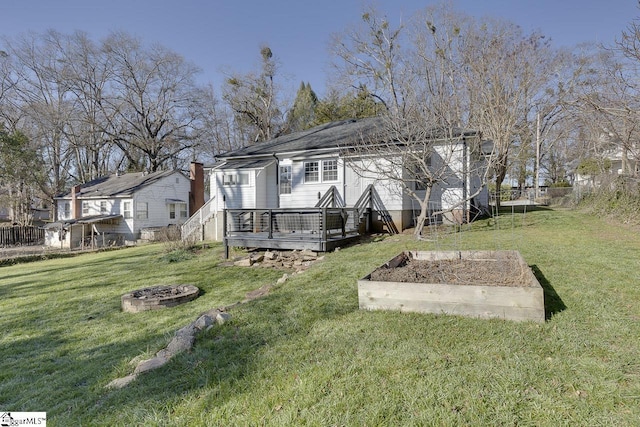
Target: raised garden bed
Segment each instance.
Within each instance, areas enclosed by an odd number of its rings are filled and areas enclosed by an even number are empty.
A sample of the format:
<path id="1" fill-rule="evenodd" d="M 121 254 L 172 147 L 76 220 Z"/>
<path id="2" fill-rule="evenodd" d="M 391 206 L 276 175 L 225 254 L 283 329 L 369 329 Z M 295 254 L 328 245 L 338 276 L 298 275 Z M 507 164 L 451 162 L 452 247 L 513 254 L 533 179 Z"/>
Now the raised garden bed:
<path id="1" fill-rule="evenodd" d="M 360 309 L 377 310 L 397 310 L 405 312 L 414 312 L 458 315 L 483 318 L 501 318 L 511 320 L 544 322 L 545 315 L 543 289 L 518 251 L 407 251 L 398 255 L 357 282 Z"/>

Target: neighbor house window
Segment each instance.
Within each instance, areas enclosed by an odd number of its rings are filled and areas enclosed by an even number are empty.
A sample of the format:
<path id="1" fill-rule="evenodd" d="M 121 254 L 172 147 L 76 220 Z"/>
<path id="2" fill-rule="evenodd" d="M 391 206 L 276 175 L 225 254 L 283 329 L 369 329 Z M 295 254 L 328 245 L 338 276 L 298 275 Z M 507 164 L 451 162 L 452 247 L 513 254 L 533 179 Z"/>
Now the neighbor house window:
<path id="1" fill-rule="evenodd" d="M 419 191 L 426 190 L 426 186 L 425 184 L 426 180 L 426 176 L 423 168 L 431 166 L 431 157 L 429 156 L 422 161 L 411 165 L 408 168 L 409 173 L 414 183 L 414 189 Z"/>
<path id="2" fill-rule="evenodd" d="M 338 173 L 337 160 L 324 160 L 322 163 L 322 172 L 323 170 L 322 179 L 324 181 L 338 181 Z"/>
<path id="3" fill-rule="evenodd" d="M 87 216 L 89 213 L 89 203 L 85 201 L 83 202 L 82 203 L 82 214 L 83 216 Z"/>
<path id="4" fill-rule="evenodd" d="M 291 194 L 292 190 L 292 165 L 284 165 L 279 168 L 280 172 L 279 183 L 280 190 L 280 194 Z"/>
<path id="5" fill-rule="evenodd" d="M 124 202 L 123 203 L 123 215 L 125 219 L 131 219 L 132 217 L 131 201 L 126 201 Z"/>
<path id="6" fill-rule="evenodd" d="M 187 207 L 187 203 L 170 203 L 169 206 L 169 218 L 172 219 L 176 219 L 178 214 L 180 216 L 179 217 L 183 219 L 188 217 Z"/>
<path id="7" fill-rule="evenodd" d="M 136 219 L 148 219 L 148 202 L 137 202 L 136 205 Z"/>
<path id="8" fill-rule="evenodd" d="M 305 179 L 305 183 L 319 182 L 319 161 L 314 161 L 310 162 L 304 162 Z"/>
<path id="9" fill-rule="evenodd" d="M 63 219 L 69 219 L 71 216 L 71 205 L 69 202 L 65 202 L 64 205 L 63 215 Z"/>
<path id="10" fill-rule="evenodd" d="M 106 214 L 107 212 L 107 202 L 105 201 L 100 201 L 100 214 Z"/>
<path id="11" fill-rule="evenodd" d="M 245 185 L 249 185 L 249 173 L 231 173 L 229 174 L 223 174 L 223 185 L 226 186 Z"/>

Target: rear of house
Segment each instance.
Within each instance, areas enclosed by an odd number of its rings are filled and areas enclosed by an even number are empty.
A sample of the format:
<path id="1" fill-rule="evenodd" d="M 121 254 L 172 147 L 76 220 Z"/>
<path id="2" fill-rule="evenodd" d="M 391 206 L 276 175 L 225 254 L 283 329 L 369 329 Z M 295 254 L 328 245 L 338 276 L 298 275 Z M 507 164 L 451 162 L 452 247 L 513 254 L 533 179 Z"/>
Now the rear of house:
<path id="1" fill-rule="evenodd" d="M 211 198 L 207 207 L 213 217 L 213 231 L 206 236 L 220 241 L 224 235 L 222 213 L 226 209 L 279 209 L 308 208 L 316 206 L 327 192 L 333 189 L 339 206 L 353 207 L 370 185 L 374 186 L 379 202 L 374 217 L 374 223 L 381 227 L 383 222 L 377 221 L 383 213 L 393 221 L 397 230 L 402 230 L 413 226 L 419 207 L 414 198 L 410 197 L 399 182 L 390 180 L 370 167 L 366 168 L 358 166 L 371 160 L 349 151 L 348 147 L 352 140 L 377 131 L 381 125 L 378 117 L 329 123 L 304 131 L 284 136 L 219 156 L 219 162 L 211 168 L 210 180 Z M 474 131 L 453 143 L 454 149 L 447 145 L 447 153 L 434 150 L 434 162 L 446 162 L 451 176 L 433 191 L 431 198 L 433 210 L 450 209 L 455 212 L 449 214 L 467 219 L 473 207 L 481 210 L 488 208 L 488 195 L 480 175 L 468 172 L 479 170 L 476 163 L 484 162 L 483 158 L 471 156 L 467 145 L 479 137 Z M 410 173 L 404 167 L 399 166 L 398 175 Z M 412 188 L 418 194 L 424 194 L 424 189 Z M 465 199 L 472 194 L 476 194 L 473 201 Z"/>

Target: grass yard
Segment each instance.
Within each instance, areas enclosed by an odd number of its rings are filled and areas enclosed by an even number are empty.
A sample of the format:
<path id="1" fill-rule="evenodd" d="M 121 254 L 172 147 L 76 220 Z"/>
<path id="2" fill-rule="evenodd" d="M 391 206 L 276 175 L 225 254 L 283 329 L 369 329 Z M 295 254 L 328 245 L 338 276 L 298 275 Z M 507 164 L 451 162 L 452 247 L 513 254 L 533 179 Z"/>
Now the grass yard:
<path id="1" fill-rule="evenodd" d="M 277 280 L 283 273 L 264 269 L 222 266 L 222 246 L 215 244 L 191 257 L 166 257 L 162 244 L 9 266 L 0 270 L 0 411 L 47 411 L 49 426 L 105 425 L 220 426 L 243 425 L 617 425 L 637 425 L 640 418 L 640 243 L 636 232 L 574 211 L 540 210 L 503 215 L 500 220 L 481 220 L 460 234 L 440 235 L 435 241 L 415 242 L 409 234 L 387 237 L 342 249 L 276 288 L 268 296 L 231 309 L 232 321 L 199 335 L 192 352 L 175 357 L 163 368 L 146 373 L 122 390 L 104 389 L 111 380 L 131 373 L 133 358 L 147 358 L 166 345 L 175 330 L 193 321 L 200 312 L 242 300 L 247 292 Z M 450 316 L 358 311 L 356 280 L 403 250 L 518 249 L 544 286 L 548 321 L 543 324 L 474 319 Z M 120 294 L 154 284 L 193 283 L 205 292 L 193 302 L 165 310 L 133 314 L 120 312 Z"/>

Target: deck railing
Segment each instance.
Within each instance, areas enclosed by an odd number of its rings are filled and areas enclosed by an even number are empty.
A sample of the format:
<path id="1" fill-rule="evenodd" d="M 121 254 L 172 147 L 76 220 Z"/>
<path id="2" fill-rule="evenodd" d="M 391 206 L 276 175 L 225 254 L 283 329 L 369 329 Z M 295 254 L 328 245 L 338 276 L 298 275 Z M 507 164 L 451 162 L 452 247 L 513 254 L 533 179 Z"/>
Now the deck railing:
<path id="1" fill-rule="evenodd" d="M 224 213 L 224 233 L 226 246 L 237 246 L 279 248 L 286 248 L 291 249 L 307 247 L 323 251 L 330 247 L 329 243 L 358 236 L 359 232 L 359 222 L 357 218 L 357 211 L 353 208 L 303 208 L 301 209 L 227 209 Z M 357 219 L 351 221 L 352 216 Z"/>
<path id="2" fill-rule="evenodd" d="M 342 236 L 357 231 L 357 227 L 348 227 L 348 218 L 355 213 L 354 208 L 305 208 L 301 209 L 226 209 L 225 214 L 225 235 L 227 236 L 245 233 L 264 233 L 270 239 L 278 236 L 294 234 L 312 239 L 321 239 L 328 237 Z"/>

